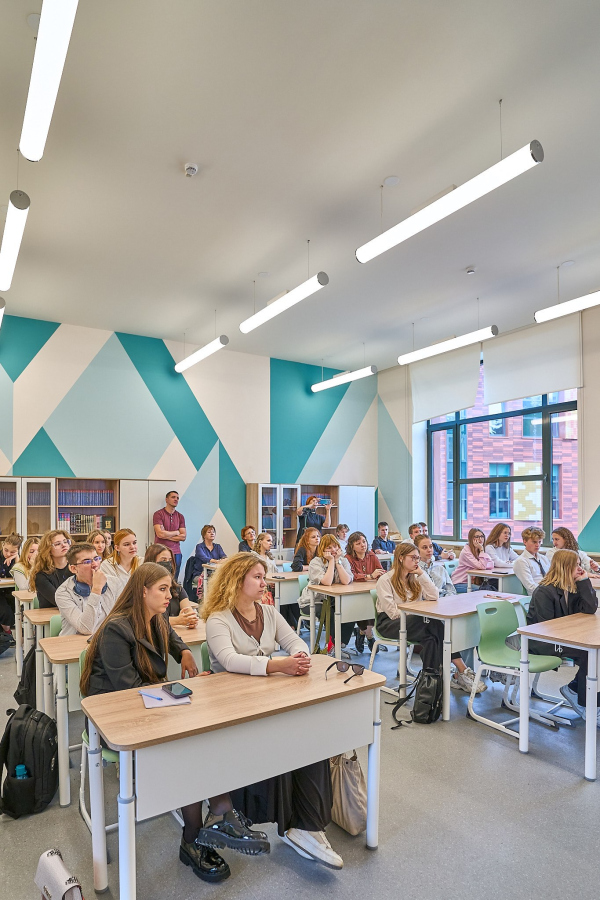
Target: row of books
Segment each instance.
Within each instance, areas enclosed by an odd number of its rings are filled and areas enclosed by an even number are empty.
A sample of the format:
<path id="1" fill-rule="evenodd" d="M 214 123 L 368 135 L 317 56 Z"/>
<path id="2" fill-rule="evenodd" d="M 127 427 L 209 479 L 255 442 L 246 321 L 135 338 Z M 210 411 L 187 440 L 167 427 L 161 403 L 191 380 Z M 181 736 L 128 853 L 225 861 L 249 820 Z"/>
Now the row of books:
<path id="1" fill-rule="evenodd" d="M 93 530 L 106 530 L 112 532 L 114 531 L 114 516 L 80 514 L 59 512 L 58 519 L 58 528 L 72 534 L 87 534 Z"/>
<path id="2" fill-rule="evenodd" d="M 9 488 L 0 488 L 0 506 L 16 506 L 16 490 Z"/>
<path id="3" fill-rule="evenodd" d="M 58 506 L 110 506 L 114 505 L 114 491 L 110 490 L 96 490 L 92 491 L 74 490 L 59 490 L 58 495 Z"/>
<path id="4" fill-rule="evenodd" d="M 39 507 L 51 505 L 51 494 L 49 488 L 41 488 L 37 489 L 29 488 L 27 492 L 27 502 L 29 506 L 37 506 Z"/>

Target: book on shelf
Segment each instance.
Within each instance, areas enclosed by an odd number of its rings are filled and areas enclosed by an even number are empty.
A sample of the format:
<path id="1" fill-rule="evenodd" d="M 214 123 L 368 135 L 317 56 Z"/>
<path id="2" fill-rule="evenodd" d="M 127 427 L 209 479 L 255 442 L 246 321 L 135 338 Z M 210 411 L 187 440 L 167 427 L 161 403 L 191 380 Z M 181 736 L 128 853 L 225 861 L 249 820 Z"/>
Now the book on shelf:
<path id="1" fill-rule="evenodd" d="M 58 528 L 67 532 L 73 535 L 86 535 L 93 530 L 105 530 L 103 520 L 109 520 L 114 523 L 113 517 L 106 517 L 96 514 L 84 514 L 68 512 L 59 512 L 58 517 Z M 106 530 L 112 530 L 107 528 Z"/>
<path id="2" fill-rule="evenodd" d="M 28 506 L 43 507 L 50 506 L 51 502 L 51 493 L 49 487 L 41 488 L 28 488 L 27 493 L 27 502 Z"/>
<path id="3" fill-rule="evenodd" d="M 67 490 L 63 489 L 58 491 L 58 506 L 95 506 L 99 507 L 106 506 L 110 507 L 114 505 L 114 490 Z"/>
<path id="4" fill-rule="evenodd" d="M 16 490 L 13 488 L 0 488 L 0 506 L 16 506 Z"/>

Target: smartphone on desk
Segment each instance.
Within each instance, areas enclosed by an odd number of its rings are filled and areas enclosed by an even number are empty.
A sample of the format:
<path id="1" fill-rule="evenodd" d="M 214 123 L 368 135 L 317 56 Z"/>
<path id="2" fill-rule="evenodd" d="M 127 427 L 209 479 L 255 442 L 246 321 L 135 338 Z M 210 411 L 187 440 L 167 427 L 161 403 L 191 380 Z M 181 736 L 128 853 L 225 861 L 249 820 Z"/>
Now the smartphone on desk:
<path id="1" fill-rule="evenodd" d="M 192 695 L 193 691 L 189 688 L 180 683 L 176 682 L 171 684 L 163 685 L 162 690 L 175 699 L 180 699 Z"/>

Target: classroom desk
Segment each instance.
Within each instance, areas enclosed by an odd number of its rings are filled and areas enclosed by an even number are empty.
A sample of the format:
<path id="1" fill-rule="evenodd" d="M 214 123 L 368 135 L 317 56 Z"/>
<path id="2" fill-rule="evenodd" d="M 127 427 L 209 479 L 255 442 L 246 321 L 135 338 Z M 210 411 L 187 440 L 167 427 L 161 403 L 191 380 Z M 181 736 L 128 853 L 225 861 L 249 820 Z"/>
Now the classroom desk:
<path id="1" fill-rule="evenodd" d="M 14 580 L 11 578 L 0 578 L 0 588 L 14 587 Z"/>
<path id="2" fill-rule="evenodd" d="M 50 661 L 45 657 L 41 647 L 40 642 L 45 635 L 52 617 L 60 614 L 57 607 L 33 609 L 24 610 L 24 618 L 34 627 L 35 637 L 36 689 L 36 708 L 54 718 L 54 707 L 52 669 Z"/>
<path id="3" fill-rule="evenodd" d="M 472 578 L 477 577 L 493 578 L 498 581 L 498 585 L 499 591 L 518 594 L 523 594 L 523 587 L 519 579 L 514 574 L 512 567 L 506 567 L 510 571 L 485 570 L 475 569 L 467 571 L 467 592 L 471 592 L 472 588 Z"/>
<path id="4" fill-rule="evenodd" d="M 226 673 L 192 679 L 189 683 L 194 693 L 190 705 L 146 710 L 136 689 L 86 698 L 81 703 L 89 721 L 90 755 L 90 790 L 95 891 L 107 888 L 106 845 L 102 764 L 91 760 L 100 760 L 100 735 L 120 756 L 120 785 L 118 802 L 120 900 L 136 900 L 136 860 L 135 823 L 165 813 L 184 805 L 262 780 L 367 744 L 368 750 L 367 848 L 376 849 L 378 842 L 380 727 L 380 687 L 386 682 L 383 676 L 367 671 L 344 685 L 345 674 L 332 671 L 326 681 L 324 672 L 332 660 L 313 655 L 310 673 L 299 679 L 277 674 L 263 678 Z M 219 760 L 219 765 L 199 765 L 199 760 Z M 135 758 L 135 783 L 132 775 Z"/>
<path id="5" fill-rule="evenodd" d="M 482 591 L 444 597 L 436 601 L 422 601 L 399 603 L 400 617 L 400 657 L 399 668 L 400 684 L 405 686 L 407 677 L 406 666 L 407 650 L 406 619 L 407 613 L 421 616 L 427 619 L 437 619 L 444 622 L 443 659 L 443 706 L 442 717 L 444 721 L 448 721 L 450 717 L 451 653 L 477 646 L 481 637 L 476 606 L 480 603 L 490 600 L 509 600 L 515 605 L 528 599 L 520 595 Z M 401 688 L 399 693 L 401 697 L 405 696 L 406 690 Z"/>
<path id="6" fill-rule="evenodd" d="M 319 593 L 334 599 L 334 651 L 336 659 L 341 659 L 341 622 L 354 622 L 367 619 L 374 620 L 374 610 L 373 599 L 370 592 L 376 587 L 377 581 L 370 580 L 366 582 L 352 582 L 346 585 L 341 584 L 323 585 L 308 585 L 311 593 L 310 608 L 310 646 L 312 651 L 315 645 L 316 631 L 315 594 Z"/>
<path id="7" fill-rule="evenodd" d="M 15 597 L 15 631 L 16 651 L 15 653 L 17 677 L 21 678 L 23 660 L 28 651 L 33 644 L 33 635 L 30 623 L 27 621 L 27 632 L 25 636 L 25 654 L 23 647 L 23 607 L 29 608 L 34 601 L 36 596 L 36 592 L 26 591 L 13 591 L 13 597 Z"/>
<path id="8" fill-rule="evenodd" d="M 519 750 L 525 754 L 529 751 L 529 639 L 539 640 L 545 643 L 587 650 L 588 654 L 588 673 L 586 681 L 586 721 L 584 770 L 585 780 L 596 781 L 597 692 L 598 686 L 598 651 L 600 647 L 600 614 L 593 615 L 579 614 L 570 615 L 541 623 L 517 628 L 521 637 L 520 688 L 519 743 Z M 548 647 L 548 654 L 552 655 L 552 647 Z"/>
<path id="9" fill-rule="evenodd" d="M 56 716 L 58 736 L 59 802 L 61 807 L 68 806 L 70 802 L 69 749 L 68 739 L 69 733 L 69 711 L 81 708 L 78 699 L 77 703 L 70 703 L 72 698 L 79 697 L 79 691 L 67 690 L 67 673 L 70 665 L 76 666 L 73 676 L 78 687 L 78 670 L 80 655 L 88 647 L 89 635 L 76 634 L 44 638 L 39 643 L 46 659 L 52 665 L 56 678 Z M 206 639 L 205 623 L 201 621 L 193 630 L 182 626 L 174 626 L 174 630 L 190 647 L 201 671 L 202 668 L 200 646 Z M 181 671 L 180 666 L 173 658 L 169 656 L 168 677 L 172 680 L 179 680 Z"/>

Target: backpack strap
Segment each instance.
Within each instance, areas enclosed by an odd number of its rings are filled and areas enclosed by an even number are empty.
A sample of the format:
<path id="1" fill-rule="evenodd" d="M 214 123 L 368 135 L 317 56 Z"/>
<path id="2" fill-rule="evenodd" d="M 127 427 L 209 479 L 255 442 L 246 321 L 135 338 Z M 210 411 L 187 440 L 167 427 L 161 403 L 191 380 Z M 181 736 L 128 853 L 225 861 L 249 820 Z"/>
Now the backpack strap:
<path id="1" fill-rule="evenodd" d="M 387 705 L 393 705 L 392 715 L 397 724 L 390 729 L 392 730 L 396 730 L 404 725 L 410 725 L 412 723 L 397 719 L 397 713 L 412 697 L 415 693 L 421 676 L 420 673 L 411 685 L 409 690 L 405 697 L 401 698 L 396 701 L 385 701 Z M 399 685 L 399 690 L 410 686 L 406 684 Z"/>

